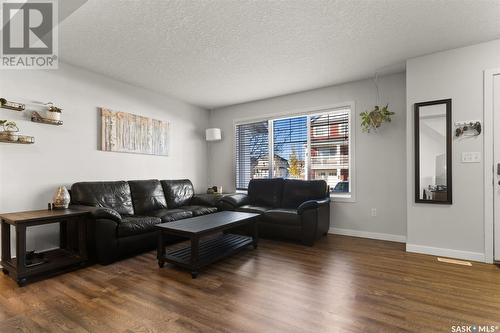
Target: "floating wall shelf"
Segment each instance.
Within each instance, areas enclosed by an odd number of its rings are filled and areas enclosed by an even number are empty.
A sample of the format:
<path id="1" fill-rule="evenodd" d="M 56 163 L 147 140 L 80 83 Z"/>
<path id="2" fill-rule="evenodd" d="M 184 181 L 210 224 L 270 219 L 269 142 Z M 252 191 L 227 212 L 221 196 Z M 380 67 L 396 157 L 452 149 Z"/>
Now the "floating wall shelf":
<path id="1" fill-rule="evenodd" d="M 36 143 L 34 141 L 34 137 L 31 137 L 32 141 L 28 142 L 26 141 L 22 141 L 16 140 L 18 141 L 12 141 L 4 139 L 0 139 L 0 143 L 4 143 L 17 144 L 32 144 Z"/>
<path id="2" fill-rule="evenodd" d="M 11 110 L 18 111 L 20 112 L 25 110 L 25 104 L 9 101 L 3 98 L 0 98 L 0 107 L 2 108 Z"/>

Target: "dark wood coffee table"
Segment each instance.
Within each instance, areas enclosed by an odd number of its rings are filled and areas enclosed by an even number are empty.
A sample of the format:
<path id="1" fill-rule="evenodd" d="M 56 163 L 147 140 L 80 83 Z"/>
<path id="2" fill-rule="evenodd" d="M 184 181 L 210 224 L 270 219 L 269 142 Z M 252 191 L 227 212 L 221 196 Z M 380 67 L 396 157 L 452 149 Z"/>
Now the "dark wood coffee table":
<path id="1" fill-rule="evenodd" d="M 166 261 L 187 269 L 191 271 L 192 278 L 196 278 L 201 268 L 224 258 L 232 255 L 247 246 L 252 245 L 257 248 L 258 239 L 257 224 L 257 218 L 260 214 L 224 211 L 216 213 L 185 219 L 173 222 L 163 223 L 156 226 L 159 230 L 159 236 L 157 254 L 158 263 L 161 269 Z M 167 253 L 165 247 L 164 235 L 171 235 L 189 238 L 191 242 L 190 246 L 185 247 L 173 250 Z M 244 225 L 253 225 L 253 237 L 229 233 L 227 230 Z M 200 240 L 200 237 L 223 232 L 220 236 Z"/>

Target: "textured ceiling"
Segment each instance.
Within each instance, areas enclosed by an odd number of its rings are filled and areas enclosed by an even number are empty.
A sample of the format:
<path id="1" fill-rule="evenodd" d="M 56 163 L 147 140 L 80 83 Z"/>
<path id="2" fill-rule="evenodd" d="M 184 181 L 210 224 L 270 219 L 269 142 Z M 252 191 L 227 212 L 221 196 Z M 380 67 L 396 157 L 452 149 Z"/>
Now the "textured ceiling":
<path id="1" fill-rule="evenodd" d="M 212 108 L 280 95 L 373 76 L 377 69 L 383 73 L 402 70 L 406 59 L 424 54 L 494 39 L 500 38 L 500 1 L 466 0 L 391 0 L 369 0 L 235 1 L 219 0 L 137 1 L 89 0 L 62 22 L 60 29 L 61 60 L 127 82 L 176 97 L 193 104 L 208 108 Z"/>

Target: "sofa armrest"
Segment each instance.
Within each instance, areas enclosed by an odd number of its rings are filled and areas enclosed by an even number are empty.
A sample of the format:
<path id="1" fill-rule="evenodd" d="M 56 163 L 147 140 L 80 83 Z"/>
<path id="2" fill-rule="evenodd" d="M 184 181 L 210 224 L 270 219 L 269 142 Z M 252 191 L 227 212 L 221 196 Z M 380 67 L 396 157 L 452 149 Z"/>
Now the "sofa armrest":
<path id="1" fill-rule="evenodd" d="M 118 212 L 110 208 L 81 205 L 70 205 L 69 209 L 81 210 L 86 211 L 90 213 L 94 219 L 108 219 L 114 221 L 118 223 L 121 222 L 122 217 L 121 216 Z"/>
<path id="2" fill-rule="evenodd" d="M 104 218 L 97 218 L 95 221 L 95 227 L 93 237 L 94 238 L 92 247 L 96 254 L 96 258 L 99 263 L 103 265 L 109 264 L 117 260 L 119 256 L 118 240 L 117 235 L 117 227 L 119 222 L 110 219 Z"/>
<path id="3" fill-rule="evenodd" d="M 304 202 L 297 208 L 298 212 L 298 214 L 302 214 L 306 209 L 315 209 L 322 205 L 324 205 L 329 204 L 330 200 L 330 197 L 319 200 L 309 200 Z"/>
<path id="4" fill-rule="evenodd" d="M 247 195 L 242 193 L 234 193 L 236 194 L 227 195 L 221 198 L 221 203 L 234 209 L 240 207 L 244 205 L 249 204 L 249 199 Z"/>
<path id="5" fill-rule="evenodd" d="M 191 201 L 191 204 L 196 205 L 209 206 L 216 207 L 223 196 L 222 194 L 195 194 Z"/>

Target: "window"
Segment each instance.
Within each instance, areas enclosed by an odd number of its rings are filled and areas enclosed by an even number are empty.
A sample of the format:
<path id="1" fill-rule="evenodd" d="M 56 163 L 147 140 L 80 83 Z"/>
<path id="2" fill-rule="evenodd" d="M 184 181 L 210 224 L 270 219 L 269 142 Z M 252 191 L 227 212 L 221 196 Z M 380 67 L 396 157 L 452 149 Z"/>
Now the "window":
<path id="1" fill-rule="evenodd" d="M 352 159 L 350 146 L 351 142 L 351 108 L 344 108 L 318 113 L 312 113 L 285 118 L 278 118 L 236 125 L 236 181 L 237 189 L 246 190 L 251 179 L 276 177 L 311 180 L 322 179 L 326 181 L 333 196 L 352 198 Z"/>
<path id="2" fill-rule="evenodd" d="M 238 125 L 236 128 L 236 188 L 239 189 L 246 189 L 250 180 L 256 178 L 269 178 L 269 143 L 268 120 L 254 123 Z"/>
<path id="3" fill-rule="evenodd" d="M 349 171 L 351 162 L 349 150 L 350 136 L 349 128 L 350 116 L 350 112 L 345 110 L 341 111 L 333 112 L 310 116 L 308 125 L 312 134 L 310 141 L 310 153 L 309 167 L 311 171 L 309 179 L 324 179 L 328 184 L 332 192 L 336 194 L 349 194 L 348 186 L 337 185 L 350 182 Z M 320 132 L 315 128 L 321 128 Z M 315 135 L 315 133 L 321 133 L 321 135 Z"/>
<path id="4" fill-rule="evenodd" d="M 274 120 L 272 121 L 273 125 L 273 151 L 274 155 L 273 166 L 273 177 L 300 179 L 306 179 L 305 165 L 307 146 L 307 116 L 298 117 Z"/>

